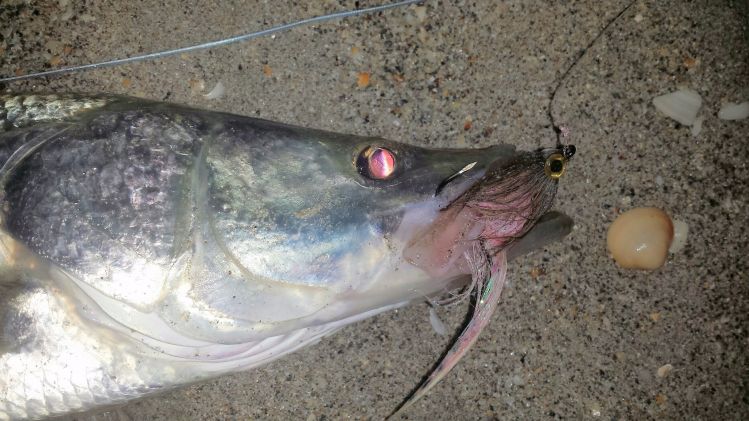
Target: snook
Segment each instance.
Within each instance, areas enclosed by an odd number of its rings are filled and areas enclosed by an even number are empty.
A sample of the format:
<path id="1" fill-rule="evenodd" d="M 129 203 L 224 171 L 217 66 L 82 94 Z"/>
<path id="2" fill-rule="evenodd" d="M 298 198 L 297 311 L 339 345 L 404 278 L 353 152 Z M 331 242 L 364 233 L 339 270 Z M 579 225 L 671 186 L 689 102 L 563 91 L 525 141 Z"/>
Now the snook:
<path id="1" fill-rule="evenodd" d="M 343 326 L 417 299 L 440 294 L 483 272 L 481 266 L 509 248 L 515 255 L 566 235 L 572 221 L 556 213 L 531 229 L 549 209 L 568 155 L 561 148 L 518 153 L 508 145 L 476 150 L 430 150 L 377 138 L 348 136 L 301 128 L 256 119 L 120 97 L 59 95 L 0 96 L 0 419 L 36 419 L 104 406 L 218 375 L 257 366 L 312 343 Z"/>

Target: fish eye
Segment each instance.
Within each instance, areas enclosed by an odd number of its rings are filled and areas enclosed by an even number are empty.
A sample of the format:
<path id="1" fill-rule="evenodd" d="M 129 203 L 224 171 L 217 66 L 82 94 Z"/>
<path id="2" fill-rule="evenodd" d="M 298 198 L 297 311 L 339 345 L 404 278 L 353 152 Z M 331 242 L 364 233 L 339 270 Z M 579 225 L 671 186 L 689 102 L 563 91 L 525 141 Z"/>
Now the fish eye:
<path id="1" fill-rule="evenodd" d="M 358 155 L 356 162 L 357 169 L 361 175 L 374 180 L 385 180 L 389 178 L 394 174 L 396 167 L 396 163 L 395 154 L 387 148 L 379 147 L 369 146 Z"/>
<path id="2" fill-rule="evenodd" d="M 549 156 L 546 160 L 544 168 L 546 175 L 553 179 L 559 179 L 564 173 L 566 166 L 566 158 L 562 154 L 556 153 Z"/>

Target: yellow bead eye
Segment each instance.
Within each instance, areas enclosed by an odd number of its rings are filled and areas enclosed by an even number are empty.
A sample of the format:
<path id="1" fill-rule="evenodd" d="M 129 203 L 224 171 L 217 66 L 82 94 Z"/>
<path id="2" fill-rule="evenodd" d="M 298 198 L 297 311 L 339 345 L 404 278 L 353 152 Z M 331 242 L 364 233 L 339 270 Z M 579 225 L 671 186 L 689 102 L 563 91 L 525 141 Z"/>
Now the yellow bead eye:
<path id="1" fill-rule="evenodd" d="M 553 179 L 558 179 L 564 174 L 566 167 L 566 158 L 562 154 L 556 153 L 549 156 L 546 160 L 544 167 L 546 175 Z"/>

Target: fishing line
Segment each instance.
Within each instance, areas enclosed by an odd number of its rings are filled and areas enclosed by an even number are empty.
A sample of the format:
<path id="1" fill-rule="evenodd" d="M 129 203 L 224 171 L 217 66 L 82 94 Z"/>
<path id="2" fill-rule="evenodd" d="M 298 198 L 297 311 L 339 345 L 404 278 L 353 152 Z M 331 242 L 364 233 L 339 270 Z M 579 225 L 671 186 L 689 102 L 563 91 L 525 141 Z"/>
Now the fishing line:
<path id="1" fill-rule="evenodd" d="M 567 130 L 557 125 L 552 112 L 553 104 L 558 91 L 561 87 L 571 72 L 577 65 L 580 61 L 600 38 L 607 32 L 609 28 L 625 14 L 637 1 L 633 0 L 617 13 L 587 45 L 587 46 L 578 52 L 577 56 L 561 76 L 557 85 L 551 94 L 547 114 L 550 120 L 552 128 L 556 136 L 556 146 L 561 147 L 562 145 L 561 138 L 567 135 Z"/>
<path id="2" fill-rule="evenodd" d="M 224 46 L 293 29 L 302 26 L 316 24 L 379 12 L 394 8 L 407 6 L 425 1 L 426 0 L 405 0 L 393 3 L 359 9 L 345 11 L 304 19 L 258 31 L 195 45 L 146 54 L 137 56 L 63 68 L 24 75 L 0 78 L 0 83 L 19 81 L 48 76 L 54 76 L 101 68 L 112 67 L 125 64 L 168 57 L 180 54 Z"/>

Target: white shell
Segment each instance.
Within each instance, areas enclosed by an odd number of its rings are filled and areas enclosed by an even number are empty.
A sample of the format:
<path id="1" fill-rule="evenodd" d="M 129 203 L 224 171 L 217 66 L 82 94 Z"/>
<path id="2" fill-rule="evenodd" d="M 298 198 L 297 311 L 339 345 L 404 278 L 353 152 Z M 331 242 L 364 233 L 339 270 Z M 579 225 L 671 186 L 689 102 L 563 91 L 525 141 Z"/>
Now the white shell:
<path id="1" fill-rule="evenodd" d="M 725 104 L 721 109 L 718 114 L 718 118 L 725 120 L 737 120 L 744 119 L 749 117 L 749 101 L 738 104 L 730 103 Z"/>
<path id="2" fill-rule="evenodd" d="M 691 132 L 693 137 L 697 137 L 700 133 L 702 131 L 704 118 L 702 115 L 695 120 L 693 125 L 691 129 Z"/>
<path id="3" fill-rule="evenodd" d="M 220 82 L 219 81 L 209 93 L 203 96 L 207 99 L 217 99 L 223 97 L 225 93 L 225 89 L 224 85 Z"/>
<path id="4" fill-rule="evenodd" d="M 682 250 L 687 243 L 688 231 L 688 227 L 687 223 L 679 220 L 673 221 L 674 233 L 674 237 L 671 245 L 669 249 L 669 253 L 676 253 Z"/>
<path id="5" fill-rule="evenodd" d="M 653 104 L 658 110 L 669 117 L 684 125 L 691 126 L 695 122 L 699 110 L 702 104 L 701 96 L 697 92 L 690 89 L 679 89 L 681 90 L 653 98 Z"/>

